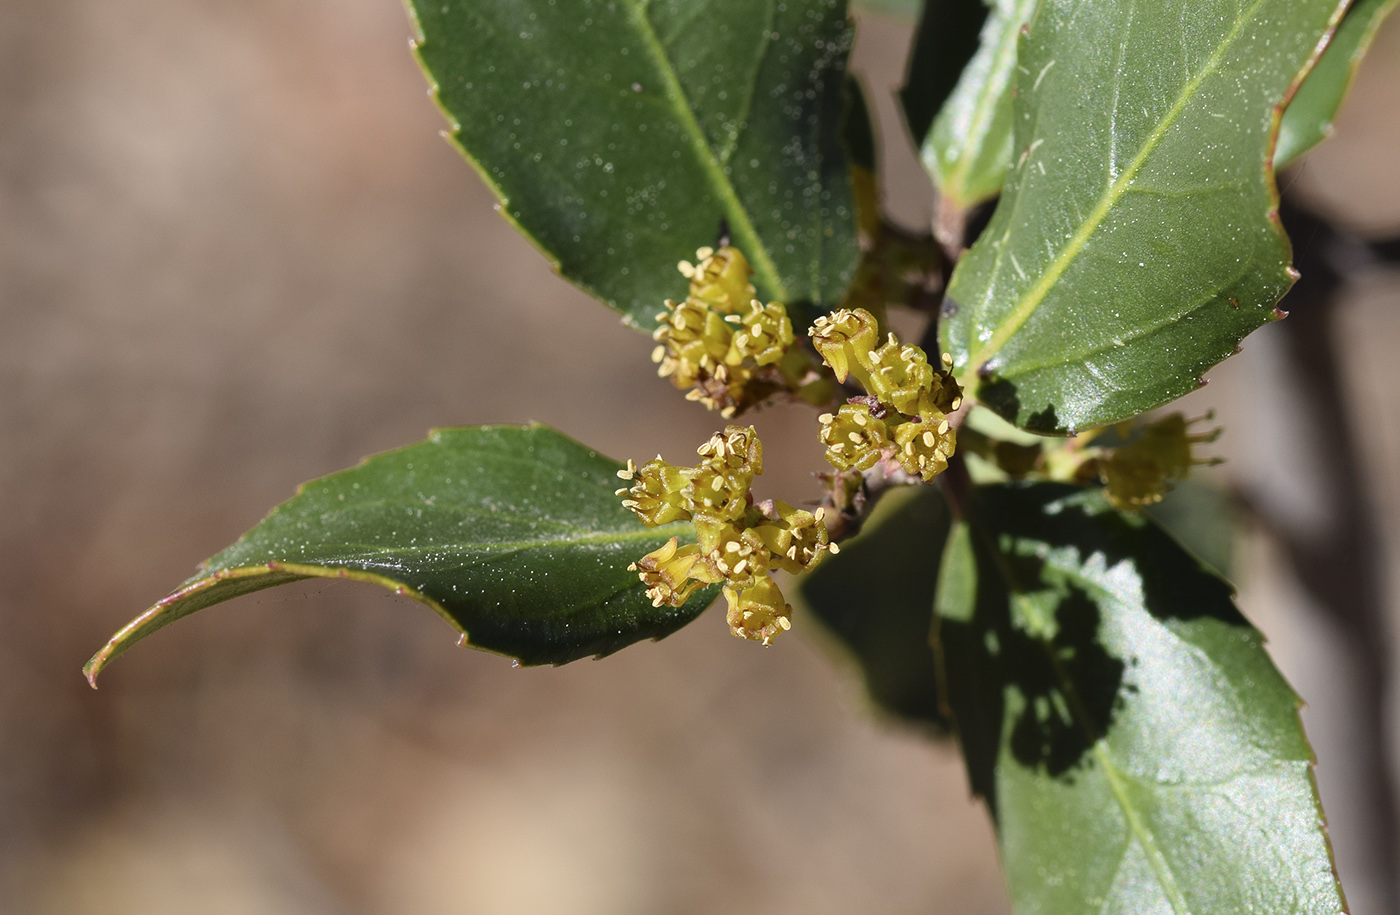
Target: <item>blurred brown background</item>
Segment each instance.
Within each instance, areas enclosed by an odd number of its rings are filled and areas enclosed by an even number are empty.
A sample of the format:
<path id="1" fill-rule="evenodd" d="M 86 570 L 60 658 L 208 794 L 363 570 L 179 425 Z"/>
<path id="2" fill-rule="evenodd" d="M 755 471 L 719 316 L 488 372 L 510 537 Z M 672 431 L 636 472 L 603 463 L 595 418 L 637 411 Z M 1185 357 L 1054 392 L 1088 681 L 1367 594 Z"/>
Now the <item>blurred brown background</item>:
<path id="1" fill-rule="evenodd" d="M 845 663 L 806 625 L 768 650 L 732 639 L 714 613 L 668 640 L 559 669 L 513 670 L 506 660 L 457 648 L 447 627 L 415 603 L 359 585 L 320 582 L 264 593 L 183 622 L 124 657 L 92 693 L 78 669 L 112 632 L 309 479 L 421 437 L 431 425 L 543 420 L 613 455 L 688 454 L 715 423 L 654 378 L 647 340 L 552 274 L 539 254 L 493 213 L 490 194 L 437 133 L 443 126 L 407 49 L 408 22 L 395 0 L 53 0 L 0 5 L 0 570 L 0 911 L 31 913 L 799 913 L 1006 912 L 990 831 L 950 746 L 930 744 L 870 714 Z M 1346 640 L 1290 581 L 1289 558 L 1257 530 L 1242 541 L 1242 605 L 1272 638 L 1277 659 L 1305 697 L 1342 872 L 1357 915 L 1377 912 L 1395 864 L 1374 854 L 1372 800 L 1349 762 L 1359 731 Z M 1220 407 L 1226 476 L 1303 520 L 1318 512 L 1314 462 L 1328 452 L 1306 414 L 1267 399 L 1270 377 L 1299 373 L 1267 338 L 1266 328 L 1194 398 Z M 1289 179 L 1304 196 L 1362 233 L 1400 232 L 1400 21 L 1378 40 L 1335 140 Z M 1400 567 L 1400 275 L 1378 269 L 1354 279 L 1341 308 L 1349 402 L 1369 419 L 1359 461 L 1384 530 L 1385 569 Z M 807 413 L 793 409 L 763 413 L 768 493 L 803 499 L 820 456 Z M 891 19 L 866 17 L 857 53 L 888 131 L 898 131 L 887 87 L 898 81 L 907 29 Z M 910 225 L 927 220 L 929 196 L 910 154 L 887 142 L 891 208 Z M 1387 571 L 1388 606 L 1400 606 L 1400 581 Z"/>

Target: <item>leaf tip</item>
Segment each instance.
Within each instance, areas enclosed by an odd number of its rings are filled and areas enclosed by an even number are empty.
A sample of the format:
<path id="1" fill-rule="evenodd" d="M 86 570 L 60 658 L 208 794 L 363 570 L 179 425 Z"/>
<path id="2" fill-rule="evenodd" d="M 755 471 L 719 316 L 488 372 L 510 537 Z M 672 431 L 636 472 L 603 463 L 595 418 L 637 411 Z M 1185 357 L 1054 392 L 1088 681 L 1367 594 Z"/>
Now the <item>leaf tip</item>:
<path id="1" fill-rule="evenodd" d="M 111 645 L 110 643 L 92 657 L 82 668 L 82 672 L 90 687 L 94 690 L 98 689 L 97 677 L 105 667 L 107 662 L 110 658 Z"/>

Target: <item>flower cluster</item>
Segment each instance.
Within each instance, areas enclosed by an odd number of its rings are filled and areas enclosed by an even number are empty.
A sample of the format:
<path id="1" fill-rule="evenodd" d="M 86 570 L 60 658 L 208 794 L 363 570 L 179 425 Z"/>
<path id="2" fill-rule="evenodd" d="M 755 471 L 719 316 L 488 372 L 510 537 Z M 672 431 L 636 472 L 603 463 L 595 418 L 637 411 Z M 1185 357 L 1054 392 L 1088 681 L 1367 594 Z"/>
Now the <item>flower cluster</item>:
<path id="1" fill-rule="evenodd" d="M 781 391 L 801 392 L 817 377 L 812 359 L 794 344 L 793 326 L 783 303 L 761 304 L 749 279 L 753 271 L 742 253 L 728 245 L 716 251 L 705 246 L 697 251 L 698 264 L 681 261 L 679 270 L 689 281 L 689 294 L 683 302 L 665 300 L 666 311 L 656 315 L 659 325 L 652 336 L 658 344 L 652 354 L 661 377 L 670 377 L 677 388 L 688 389 L 687 399 L 698 401 L 730 418 Z"/>
<path id="2" fill-rule="evenodd" d="M 1122 446 L 1104 450 L 1085 467 L 1092 472 L 1096 470 L 1110 502 L 1119 509 L 1135 510 L 1160 502 L 1172 488 L 1171 482 L 1186 478 L 1193 465 L 1218 463 L 1218 459 L 1202 459 L 1193 455 L 1193 445 L 1215 441 L 1221 432 L 1219 428 L 1200 433 L 1190 433 L 1190 425 L 1214 418 L 1212 413 L 1191 421 L 1178 412 L 1145 425 L 1139 437 Z"/>
<path id="3" fill-rule="evenodd" d="M 815 347 L 841 383 L 853 375 L 869 394 L 841 406 L 837 413 L 822 415 L 821 441 L 827 446 L 826 459 L 839 470 L 868 470 L 881 460 L 895 460 L 909 475 L 917 475 L 928 481 L 945 469 L 956 444 L 956 434 L 946 416 L 961 407 L 962 391 L 950 373 L 951 357 L 944 353 L 940 367 L 935 371 L 921 347 L 901 344 L 892 332 L 881 345 L 876 319 L 865 309 L 840 310 L 816 321 L 811 331 Z"/>
<path id="4" fill-rule="evenodd" d="M 632 486 L 618 490 L 626 505 L 649 527 L 680 520 L 694 520 L 698 542 L 682 545 L 676 537 L 628 567 L 638 574 L 655 606 L 680 606 L 701 586 L 721 583 L 728 605 L 727 620 L 734 635 L 767 643 L 791 626 L 791 609 L 770 574 L 777 569 L 794 573 L 813 569 L 825 551 L 838 552 L 837 544 L 830 543 L 821 508 L 809 513 L 780 501 L 755 504 L 749 491 L 754 477 L 762 472 L 762 447 L 753 427 L 728 426 L 697 450 L 701 460 L 695 467 L 676 467 L 658 457 L 639 468 L 632 462 L 617 474 Z"/>

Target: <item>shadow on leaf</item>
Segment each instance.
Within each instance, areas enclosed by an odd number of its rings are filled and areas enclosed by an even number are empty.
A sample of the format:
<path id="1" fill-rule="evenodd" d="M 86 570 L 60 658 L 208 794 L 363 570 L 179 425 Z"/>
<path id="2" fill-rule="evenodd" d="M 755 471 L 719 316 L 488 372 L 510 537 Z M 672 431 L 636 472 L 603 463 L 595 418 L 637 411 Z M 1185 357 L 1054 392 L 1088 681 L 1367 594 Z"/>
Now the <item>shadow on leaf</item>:
<path id="1" fill-rule="evenodd" d="M 1105 737 L 1137 688 L 1127 679 L 1136 660 L 1116 656 L 1108 645 L 1107 625 L 1129 613 L 1145 611 L 1159 621 L 1186 621 L 1208 616 L 1232 626 L 1248 626 L 1232 605 L 1229 586 L 1172 543 L 1166 534 L 1146 519 L 1111 511 L 1098 493 L 1057 484 L 982 486 L 970 508 L 970 520 L 951 535 L 941 574 L 936 643 L 951 714 L 957 724 L 973 788 L 997 813 L 997 766 L 1015 765 L 1039 771 L 1049 778 L 1072 780 L 1096 742 Z M 1115 588 L 1105 583 L 1111 569 Z"/>

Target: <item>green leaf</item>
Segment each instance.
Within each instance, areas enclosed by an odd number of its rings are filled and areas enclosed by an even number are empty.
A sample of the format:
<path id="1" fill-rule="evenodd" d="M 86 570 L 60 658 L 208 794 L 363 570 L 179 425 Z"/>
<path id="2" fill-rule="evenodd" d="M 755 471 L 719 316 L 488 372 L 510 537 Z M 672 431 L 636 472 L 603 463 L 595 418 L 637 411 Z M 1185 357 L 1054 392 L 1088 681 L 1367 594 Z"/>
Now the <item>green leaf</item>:
<path id="1" fill-rule="evenodd" d="M 1276 168 L 1282 169 L 1332 134 L 1334 119 L 1353 81 L 1355 74 L 1383 21 L 1396 7 L 1400 0 L 1357 0 L 1344 18 L 1327 49 L 1299 88 L 1282 116 L 1274 159 Z"/>
<path id="2" fill-rule="evenodd" d="M 912 137 L 917 145 L 923 144 L 938 111 L 945 103 L 978 48 L 978 37 L 988 16 L 988 8 L 979 0 L 932 0 L 925 7 L 916 32 L 903 87 L 900 91 L 901 106 Z"/>
<path id="3" fill-rule="evenodd" d="M 1015 86 L 1015 160 L 992 222 L 955 270 L 945 302 L 942 343 L 980 399 L 1017 425 L 1039 432 L 1068 432 L 1128 418 L 1197 388 L 1203 371 L 1227 357 L 1247 333 L 1275 317 L 1275 304 L 1292 282 L 1290 246 L 1276 218 L 1277 192 L 1269 161 L 1276 114 L 1339 12 L 1336 0 L 1255 0 L 1241 5 L 1180 0 L 1149 4 L 1044 0 L 1021 41 Z"/>
<path id="4" fill-rule="evenodd" d="M 999 194 L 1011 159 L 1013 118 L 1011 87 L 1017 60 L 1017 38 L 1036 7 L 1036 0 L 995 0 L 981 32 L 980 45 L 938 114 L 922 146 L 921 157 L 940 194 L 959 209 L 966 209 Z"/>
<path id="5" fill-rule="evenodd" d="M 1146 514 L 1177 540 L 1186 549 L 1210 567 L 1228 578 L 1231 574 L 1234 562 L 1234 542 L 1239 522 L 1238 514 L 1229 492 L 1196 474 L 1175 484 L 1175 488 L 1159 503 L 1145 509 Z"/>
<path id="6" fill-rule="evenodd" d="M 873 173 L 878 170 L 878 158 L 872 120 L 863 87 L 858 79 L 851 77 L 845 82 L 846 108 L 843 121 L 842 138 L 851 165 Z"/>
<path id="7" fill-rule="evenodd" d="M 973 785 L 994 816 L 1014 910 L 1021 913 L 1337 913 L 1343 911 L 1312 771 L 1312 757 L 1297 715 L 1299 700 L 1270 663 L 1260 634 L 1236 611 L 1229 585 L 1197 562 L 1147 518 L 1115 513 L 1099 493 L 1057 484 L 988 486 L 974 491 L 967 523 L 956 524 L 942 564 L 936 636 L 953 714 Z"/>
<path id="8" fill-rule="evenodd" d="M 839 138 L 844 72 L 852 37 L 841 0 L 568 0 L 411 0 L 419 34 L 416 49 L 459 146 L 501 198 L 503 212 L 557 264 L 560 272 L 644 329 L 651 329 L 666 297 L 681 298 L 687 288 L 675 265 L 727 231 L 753 264 L 761 295 L 789 303 L 838 301 L 858 258 L 847 165 Z"/>
<path id="9" fill-rule="evenodd" d="M 840 646 L 859 665 L 871 698 L 877 705 L 899 717 L 942 734 L 947 724 L 939 695 L 936 666 L 930 641 L 938 560 L 950 523 L 944 499 L 935 487 L 908 487 L 885 495 L 868 518 L 860 535 L 841 544 L 841 553 L 827 557 L 817 569 L 803 578 L 799 589 L 803 600 Z"/>
<path id="10" fill-rule="evenodd" d="M 153 632 L 186 615 L 243 594 L 307 578 L 339 578 L 374 583 L 427 604 L 462 634 L 463 644 L 511 656 L 528 665 L 559 664 L 590 655 L 606 655 L 641 639 L 667 636 L 697 616 L 714 596 L 713 588 L 679 608 L 653 608 L 629 564 L 674 536 L 694 538 L 694 526 L 685 522 L 647 530 L 615 497 L 619 465 L 548 427 L 491 426 L 434 430 L 425 442 L 365 459 L 359 466 L 307 483 L 236 543 L 203 564 L 201 571 L 124 628 L 84 668 L 91 682 L 114 657 Z"/>

